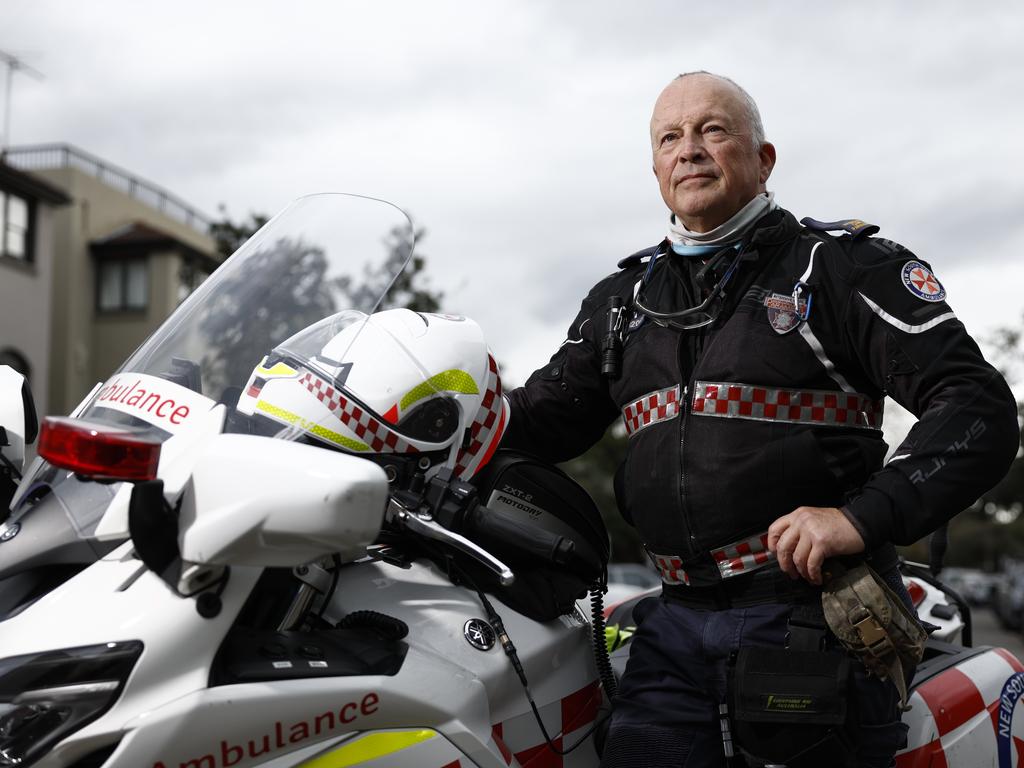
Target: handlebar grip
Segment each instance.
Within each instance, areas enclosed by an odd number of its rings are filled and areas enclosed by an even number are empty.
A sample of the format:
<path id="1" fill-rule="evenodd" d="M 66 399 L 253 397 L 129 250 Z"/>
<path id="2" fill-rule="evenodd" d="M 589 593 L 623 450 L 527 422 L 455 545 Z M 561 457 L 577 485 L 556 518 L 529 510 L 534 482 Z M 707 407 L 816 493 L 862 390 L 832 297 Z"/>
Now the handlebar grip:
<path id="1" fill-rule="evenodd" d="M 520 515 L 478 505 L 464 518 L 464 529 L 467 535 L 479 540 L 486 546 L 506 547 L 511 544 L 517 551 L 556 565 L 566 565 L 573 554 L 576 545 L 572 539 L 544 530 L 532 524 Z"/>

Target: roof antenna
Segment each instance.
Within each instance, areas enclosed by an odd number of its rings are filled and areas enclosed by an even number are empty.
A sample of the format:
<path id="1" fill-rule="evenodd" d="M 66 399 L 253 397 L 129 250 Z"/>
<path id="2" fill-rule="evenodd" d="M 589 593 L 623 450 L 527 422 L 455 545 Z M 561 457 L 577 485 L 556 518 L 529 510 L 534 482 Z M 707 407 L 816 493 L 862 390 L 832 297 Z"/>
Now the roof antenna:
<path id="1" fill-rule="evenodd" d="M 6 78 L 4 120 L 4 128 L 0 144 L 0 158 L 5 154 L 10 145 L 11 98 L 13 82 L 13 76 L 16 71 L 22 71 L 38 80 L 44 80 L 43 74 L 23 61 L 19 56 L 0 50 L 0 62 L 7 65 Z"/>

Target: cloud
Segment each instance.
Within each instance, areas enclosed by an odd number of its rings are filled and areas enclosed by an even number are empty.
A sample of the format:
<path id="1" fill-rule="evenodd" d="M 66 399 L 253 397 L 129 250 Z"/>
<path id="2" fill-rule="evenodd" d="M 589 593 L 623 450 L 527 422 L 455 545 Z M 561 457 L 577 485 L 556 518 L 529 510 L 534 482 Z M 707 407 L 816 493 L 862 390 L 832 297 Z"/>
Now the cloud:
<path id="1" fill-rule="evenodd" d="M 856 4 L 723 2 L 705 6 L 658 0 L 628 6 L 607 0 L 583 3 L 511 2 L 250 3 L 185 0 L 168 6 L 111 0 L 102 9 L 47 0 L 7 4 L 0 48 L 34 49 L 46 81 L 16 80 L 13 125 L 16 142 L 70 141 L 167 188 L 212 214 L 223 201 L 237 217 L 250 210 L 273 212 L 298 195 L 321 190 L 357 191 L 384 197 L 411 211 L 430 232 L 423 245 L 435 285 L 444 288 L 453 309 L 471 312 L 488 328 L 496 352 L 520 378 L 553 351 L 587 290 L 622 257 L 661 238 L 667 214 L 651 175 L 647 125 L 654 97 L 674 74 L 698 68 L 735 78 L 757 99 L 780 160 L 769 186 L 797 216 L 865 218 L 933 263 L 940 275 L 963 266 L 983 270 L 1017 256 L 1024 239 L 1019 218 L 1024 191 L 1015 176 L 1024 163 L 1018 128 L 1024 121 L 1024 11 L 1009 3 Z M 1011 295 L 1005 307 L 988 307 L 993 319 L 1020 317 Z M 982 280 L 965 280 L 963 289 L 981 295 Z"/>

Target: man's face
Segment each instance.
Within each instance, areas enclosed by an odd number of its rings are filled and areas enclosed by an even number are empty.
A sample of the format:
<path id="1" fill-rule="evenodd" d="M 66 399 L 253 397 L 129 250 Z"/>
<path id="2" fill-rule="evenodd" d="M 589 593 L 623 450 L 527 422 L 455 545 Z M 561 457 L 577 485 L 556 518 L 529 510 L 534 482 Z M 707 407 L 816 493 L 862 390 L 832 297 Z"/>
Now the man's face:
<path id="1" fill-rule="evenodd" d="M 699 232 L 706 232 L 726 221 L 763 190 L 776 160 L 774 146 L 766 143 L 755 149 L 742 97 L 730 83 L 705 75 L 692 75 L 670 83 L 657 100 L 651 120 L 651 135 L 655 172 L 664 201 L 689 230 Z"/>

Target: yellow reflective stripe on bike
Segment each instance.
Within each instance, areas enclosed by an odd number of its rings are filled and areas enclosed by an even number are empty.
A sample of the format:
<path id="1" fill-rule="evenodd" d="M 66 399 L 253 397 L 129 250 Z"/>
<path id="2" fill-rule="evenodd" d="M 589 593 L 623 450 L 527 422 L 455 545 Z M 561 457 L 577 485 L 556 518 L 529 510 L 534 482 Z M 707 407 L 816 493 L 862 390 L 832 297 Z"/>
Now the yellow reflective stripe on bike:
<path id="1" fill-rule="evenodd" d="M 264 367 L 267 358 L 265 356 L 260 364 L 256 369 L 256 373 L 266 376 L 293 376 L 299 374 L 296 370 L 282 362 L 278 362 L 269 368 Z"/>
<path id="2" fill-rule="evenodd" d="M 374 732 L 345 743 L 331 752 L 300 764 L 299 768 L 346 768 L 377 759 L 432 739 L 439 735 L 431 730 Z"/>
<path id="3" fill-rule="evenodd" d="M 605 627 L 605 641 L 607 650 L 609 653 L 616 650 L 621 647 L 628 641 L 629 641 L 634 633 L 634 627 L 622 627 L 619 625 L 611 625 Z"/>
<path id="4" fill-rule="evenodd" d="M 264 400 L 259 400 L 256 405 L 256 409 L 287 423 L 299 426 L 311 434 L 349 450 L 359 452 L 364 452 L 370 450 L 370 446 L 366 444 L 330 430 L 318 424 L 309 421 L 296 414 L 273 405 Z"/>
<path id="5" fill-rule="evenodd" d="M 404 410 L 417 401 L 436 393 L 446 391 L 462 394 L 479 394 L 477 384 L 470 375 L 464 371 L 456 369 L 452 369 L 432 376 L 426 381 L 416 386 L 400 399 L 400 409 Z"/>

